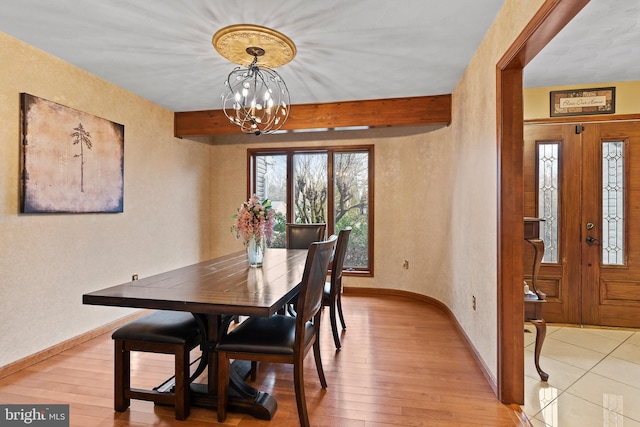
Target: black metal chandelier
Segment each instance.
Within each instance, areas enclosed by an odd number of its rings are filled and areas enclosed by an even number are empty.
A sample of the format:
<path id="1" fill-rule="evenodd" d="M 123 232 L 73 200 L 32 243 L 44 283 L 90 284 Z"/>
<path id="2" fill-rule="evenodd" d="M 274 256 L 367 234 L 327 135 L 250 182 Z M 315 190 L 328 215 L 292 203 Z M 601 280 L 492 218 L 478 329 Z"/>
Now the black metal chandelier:
<path id="1" fill-rule="evenodd" d="M 264 49 L 252 46 L 246 49 L 247 53 L 254 56 L 252 63 L 247 67 L 237 67 L 230 73 L 225 82 L 227 89 L 222 95 L 223 111 L 232 124 L 239 125 L 244 133 L 253 133 L 257 135 L 273 133 L 282 127 L 289 115 L 290 107 L 290 97 L 286 84 L 277 72 L 264 66 L 260 68 L 257 64 L 258 57 L 264 54 Z"/>
<path id="2" fill-rule="evenodd" d="M 221 94 L 223 111 L 231 123 L 240 127 L 243 132 L 257 135 L 274 133 L 281 128 L 289 116 L 290 106 L 290 98 L 288 89 L 282 77 L 271 68 L 288 63 L 296 54 L 295 46 L 289 38 L 274 30 L 264 27 L 243 24 L 223 28 L 213 36 L 213 45 L 222 56 L 240 65 L 232 70 L 225 82 L 225 91 Z"/>

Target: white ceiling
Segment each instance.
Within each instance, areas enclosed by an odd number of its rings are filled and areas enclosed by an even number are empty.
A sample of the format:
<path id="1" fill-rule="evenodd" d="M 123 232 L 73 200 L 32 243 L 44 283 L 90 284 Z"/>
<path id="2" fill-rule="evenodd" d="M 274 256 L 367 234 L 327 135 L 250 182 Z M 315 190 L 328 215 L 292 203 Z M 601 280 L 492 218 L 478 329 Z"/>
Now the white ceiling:
<path id="1" fill-rule="evenodd" d="M 297 45 L 297 55 L 292 62 L 277 69 L 287 83 L 293 104 L 434 95 L 451 93 L 502 5 L 504 0 L 331 0 L 317 1 L 273 0 L 269 1 L 159 0 L 0 0 L 0 30 L 173 111 L 219 109 L 223 81 L 235 65 L 218 55 L 211 43 L 212 36 L 219 29 L 231 24 L 248 23 L 271 27 L 289 36 Z M 610 81 L 640 80 L 640 0 L 592 0 L 583 11 L 525 70 L 525 87 L 534 87 L 569 84 L 593 84 Z"/>
<path id="2" fill-rule="evenodd" d="M 542 87 L 556 85 L 585 84 L 589 85 L 607 82 L 640 81 L 640 0 L 591 0 L 587 5 L 543 50 L 525 69 L 524 79 L 525 87 Z"/>

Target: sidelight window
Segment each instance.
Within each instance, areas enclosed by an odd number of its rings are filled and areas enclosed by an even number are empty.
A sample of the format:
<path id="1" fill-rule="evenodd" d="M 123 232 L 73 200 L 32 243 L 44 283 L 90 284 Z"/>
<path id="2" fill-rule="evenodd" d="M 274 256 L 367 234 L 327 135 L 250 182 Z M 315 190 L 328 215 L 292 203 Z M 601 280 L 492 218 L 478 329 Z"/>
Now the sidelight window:
<path id="1" fill-rule="evenodd" d="M 625 213 L 624 198 L 624 141 L 615 141 L 602 143 L 602 265 L 624 265 L 625 261 L 624 242 Z"/>
<path id="2" fill-rule="evenodd" d="M 559 187 L 559 143 L 542 143 L 538 144 L 538 217 L 545 220 L 542 224 L 540 233 L 545 245 L 543 262 L 552 263 L 558 263 L 559 209 L 560 194 Z"/>

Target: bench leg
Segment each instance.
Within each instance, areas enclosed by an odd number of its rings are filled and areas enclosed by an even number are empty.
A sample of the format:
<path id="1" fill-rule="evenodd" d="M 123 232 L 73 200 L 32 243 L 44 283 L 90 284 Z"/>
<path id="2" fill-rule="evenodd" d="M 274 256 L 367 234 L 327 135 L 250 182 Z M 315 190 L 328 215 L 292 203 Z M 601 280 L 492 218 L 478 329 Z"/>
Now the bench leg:
<path id="1" fill-rule="evenodd" d="M 175 400 L 175 416 L 177 420 L 184 420 L 190 415 L 190 386 L 189 382 L 190 372 L 189 364 L 190 356 L 189 358 L 190 351 L 187 347 L 181 346 L 175 350 L 175 388 L 174 392 Z"/>
<path id="2" fill-rule="evenodd" d="M 114 410 L 120 412 L 124 412 L 130 405 L 130 399 L 126 397 L 126 393 L 130 388 L 130 352 L 124 349 L 124 343 L 116 339 L 114 349 L 115 347 L 114 386 Z"/>

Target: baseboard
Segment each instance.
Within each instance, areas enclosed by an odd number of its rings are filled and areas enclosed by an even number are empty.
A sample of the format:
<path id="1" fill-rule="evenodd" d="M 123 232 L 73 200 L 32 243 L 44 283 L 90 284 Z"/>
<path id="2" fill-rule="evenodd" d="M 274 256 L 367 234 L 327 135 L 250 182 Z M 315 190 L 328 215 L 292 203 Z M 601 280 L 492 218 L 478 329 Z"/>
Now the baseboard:
<path id="1" fill-rule="evenodd" d="M 408 291 L 402 290 L 383 288 L 371 288 L 349 287 L 343 287 L 343 293 L 349 295 L 372 296 L 395 296 L 407 298 L 427 303 L 435 306 L 440 309 L 448 315 L 454 324 L 459 334 L 465 341 L 482 373 L 496 396 L 498 396 L 498 392 L 497 379 L 493 376 L 464 330 L 451 310 L 442 302 L 434 298 L 424 295 Z"/>
<path id="2" fill-rule="evenodd" d="M 40 362 L 51 357 L 83 343 L 103 334 L 107 333 L 148 313 L 148 310 L 142 310 L 100 327 L 87 332 L 83 334 L 64 341 L 46 349 L 13 362 L 4 366 L 0 367 L 0 379 Z"/>

